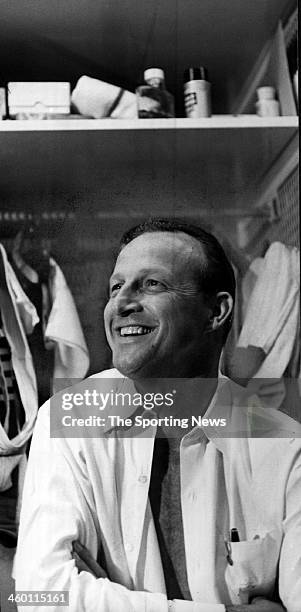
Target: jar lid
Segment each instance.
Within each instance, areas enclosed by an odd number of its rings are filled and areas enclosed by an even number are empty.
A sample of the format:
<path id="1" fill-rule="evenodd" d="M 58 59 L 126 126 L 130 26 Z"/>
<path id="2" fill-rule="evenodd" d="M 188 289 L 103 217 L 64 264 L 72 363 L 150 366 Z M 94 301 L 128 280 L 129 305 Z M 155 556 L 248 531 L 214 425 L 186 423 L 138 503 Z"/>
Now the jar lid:
<path id="1" fill-rule="evenodd" d="M 275 99 L 275 88 L 271 86 L 262 86 L 256 89 L 258 97 L 259 100 L 263 99 L 266 100 L 271 100 Z"/>
<path id="2" fill-rule="evenodd" d="M 162 80 L 164 80 L 164 72 L 162 69 L 158 68 L 149 68 L 144 71 L 144 77 L 145 81 L 155 78 Z"/>
<path id="3" fill-rule="evenodd" d="M 207 69 L 203 66 L 198 66 L 200 67 L 191 67 L 187 68 L 184 72 L 184 82 L 187 82 L 193 80 L 204 80 L 208 81 L 208 73 Z"/>

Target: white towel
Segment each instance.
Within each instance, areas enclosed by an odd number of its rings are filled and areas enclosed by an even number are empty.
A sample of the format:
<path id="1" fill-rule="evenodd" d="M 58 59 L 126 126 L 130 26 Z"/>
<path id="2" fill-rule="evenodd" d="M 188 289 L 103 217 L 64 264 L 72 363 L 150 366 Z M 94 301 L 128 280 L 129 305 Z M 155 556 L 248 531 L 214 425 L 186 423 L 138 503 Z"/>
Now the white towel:
<path id="1" fill-rule="evenodd" d="M 281 379 L 288 366 L 293 355 L 298 329 L 298 324 L 300 301 L 300 277 L 299 254 L 297 248 L 289 248 L 280 242 L 276 242 L 271 244 L 260 267 L 258 277 L 251 295 L 247 309 L 245 318 L 237 346 L 242 347 L 254 346 L 262 349 L 265 354 L 265 358 L 259 370 L 255 373 L 254 378 L 262 380 L 262 384 L 259 392 L 257 381 L 250 381 L 249 385 L 255 385 L 257 393 L 263 397 L 266 405 L 270 403 L 272 407 L 278 408 L 284 396 L 285 390 Z M 268 383 L 267 378 L 277 379 L 271 384 Z"/>
<path id="2" fill-rule="evenodd" d="M 55 342 L 55 358 L 53 380 L 53 393 L 67 386 L 66 379 L 82 379 L 85 375 L 89 367 L 89 354 L 78 315 L 74 300 L 65 279 L 62 271 L 53 259 L 50 259 L 51 269 L 50 291 L 52 300 L 52 306 L 45 332 L 45 339 Z M 61 383 L 59 379 L 64 379 Z"/>
<path id="3" fill-rule="evenodd" d="M 106 117 L 117 118 L 137 118 L 137 106 L 135 94 L 100 80 L 86 76 L 82 76 L 77 83 L 75 88 L 72 93 L 71 99 L 78 112 L 86 116 L 98 119 Z"/>

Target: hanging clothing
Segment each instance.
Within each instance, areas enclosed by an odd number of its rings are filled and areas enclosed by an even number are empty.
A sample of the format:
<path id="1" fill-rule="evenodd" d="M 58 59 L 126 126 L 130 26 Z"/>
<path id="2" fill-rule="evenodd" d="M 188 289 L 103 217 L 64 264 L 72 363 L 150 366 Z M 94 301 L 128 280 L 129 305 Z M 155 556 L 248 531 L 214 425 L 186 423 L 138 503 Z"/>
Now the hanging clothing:
<path id="1" fill-rule="evenodd" d="M 12 364 L 11 355 L 11 350 L 2 328 L 1 311 L 0 314 L 0 421 L 10 438 L 14 437 L 24 423 L 24 411 L 21 402 L 18 388 Z"/>
<path id="2" fill-rule="evenodd" d="M 35 282 L 22 272 L 22 268 L 17 267 L 16 274 L 27 296 L 35 306 L 39 319 L 29 337 L 28 341 L 32 354 L 37 376 L 39 395 L 39 404 L 43 403 L 54 393 L 60 389 L 68 386 L 76 380 L 84 378 L 89 367 L 89 355 L 75 303 L 62 271 L 53 258 L 49 258 L 50 270 L 48 284 Z"/>
<path id="3" fill-rule="evenodd" d="M 242 302 L 241 306 L 242 314 L 242 319 L 244 322 L 246 315 L 247 309 L 249 305 L 249 301 L 259 276 L 262 271 L 264 262 L 264 257 L 257 257 L 251 262 L 249 267 L 247 271 L 242 280 L 241 287 L 241 292 Z"/>
<path id="4" fill-rule="evenodd" d="M 0 425 L 0 537 L 15 536 L 20 506 L 21 493 L 24 479 L 26 459 L 25 451 L 27 442 L 31 436 L 33 429 L 38 409 L 38 404 L 36 380 L 32 358 L 25 334 L 31 332 L 38 320 L 36 310 L 27 297 L 19 283 L 13 270 L 8 261 L 6 252 L 0 243 L 0 301 L 1 323 L 0 346 L 0 374 L 1 380 L 0 391 L 1 420 Z"/>
<path id="5" fill-rule="evenodd" d="M 62 271 L 55 261 L 52 257 L 50 260 L 51 269 L 49 283 L 51 301 L 52 305 L 45 332 L 45 337 L 46 341 L 53 341 L 55 348 L 54 358 L 53 389 L 54 393 L 64 387 L 68 386 L 68 380 L 70 380 L 70 385 L 76 379 L 82 379 L 86 374 L 89 367 L 89 355 L 75 303 Z"/>
<path id="6" fill-rule="evenodd" d="M 0 429 L 0 452 L 1 456 L 20 453 L 32 432 L 38 408 L 36 379 L 31 355 L 28 345 L 26 334 L 31 333 L 38 320 L 37 312 L 22 289 L 8 260 L 4 249 L 0 243 L 0 307 L 4 334 L 11 350 L 11 362 L 25 415 L 23 428 L 11 441 L 2 425 Z"/>
<path id="7" fill-rule="evenodd" d="M 249 299 L 241 332 L 236 346 L 241 347 L 255 346 L 263 350 L 265 354 L 264 361 L 249 384 L 259 396 L 267 407 L 279 408 L 285 396 L 285 388 L 283 376 L 295 376 L 296 372 L 291 371 L 290 366 L 294 352 L 300 353 L 300 343 L 297 339 L 300 302 L 300 277 L 299 254 L 297 248 L 289 248 L 280 242 L 276 242 L 271 244 L 262 262 L 258 263 L 252 272 L 258 275 Z M 293 362 L 297 363 L 295 356 Z"/>
<path id="8" fill-rule="evenodd" d="M 49 292 L 46 285 L 39 282 L 34 282 L 23 273 L 23 268 L 19 268 L 12 259 L 12 266 L 23 289 L 29 299 L 36 309 L 39 319 L 32 332 L 27 338 L 33 361 L 37 380 L 38 390 L 38 402 L 40 406 L 48 399 L 52 393 L 52 380 L 54 364 L 54 354 L 53 347 L 46 344 L 44 334 L 46 325 L 45 320 L 48 315 Z"/>
<path id="9" fill-rule="evenodd" d="M 0 314 L 0 422 L 8 436 L 11 439 L 16 436 L 24 422 L 24 413 L 11 361 L 11 350 L 2 328 L 1 311 Z M 2 458 L 0 477 L 0 544 L 8 545 L 15 545 L 17 538 L 17 523 L 18 481 L 18 466 L 20 462 L 20 455 L 13 455 L 13 456 Z"/>

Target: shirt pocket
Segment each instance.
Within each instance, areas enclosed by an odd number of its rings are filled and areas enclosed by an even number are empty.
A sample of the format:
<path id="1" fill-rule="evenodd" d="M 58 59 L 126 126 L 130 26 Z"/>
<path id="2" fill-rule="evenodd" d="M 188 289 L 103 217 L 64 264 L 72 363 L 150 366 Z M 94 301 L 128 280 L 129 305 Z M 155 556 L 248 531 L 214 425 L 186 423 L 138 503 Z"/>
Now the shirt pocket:
<path id="1" fill-rule="evenodd" d="M 267 596 L 271 595 L 275 587 L 281 542 L 281 533 L 276 529 L 269 532 L 263 537 L 258 537 L 250 541 L 245 541 L 230 543 L 230 547 L 232 563 L 227 565 L 225 578 L 231 597 L 233 604 L 248 604 L 251 598 L 259 595 L 263 596 Z"/>

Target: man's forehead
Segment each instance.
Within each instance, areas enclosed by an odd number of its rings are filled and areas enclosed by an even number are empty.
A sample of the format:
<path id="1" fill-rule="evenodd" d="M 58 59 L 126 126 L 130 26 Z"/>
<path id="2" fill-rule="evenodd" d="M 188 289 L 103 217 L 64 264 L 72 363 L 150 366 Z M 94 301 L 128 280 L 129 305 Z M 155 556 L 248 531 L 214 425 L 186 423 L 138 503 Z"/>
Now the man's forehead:
<path id="1" fill-rule="evenodd" d="M 137 260 L 146 262 L 167 263 L 178 263 L 191 260 L 196 258 L 202 263 L 205 257 L 202 246 L 199 241 L 195 238 L 182 232 L 149 232 L 140 235 L 135 238 L 122 249 L 117 259 L 116 264 L 124 264 L 133 260 Z"/>

